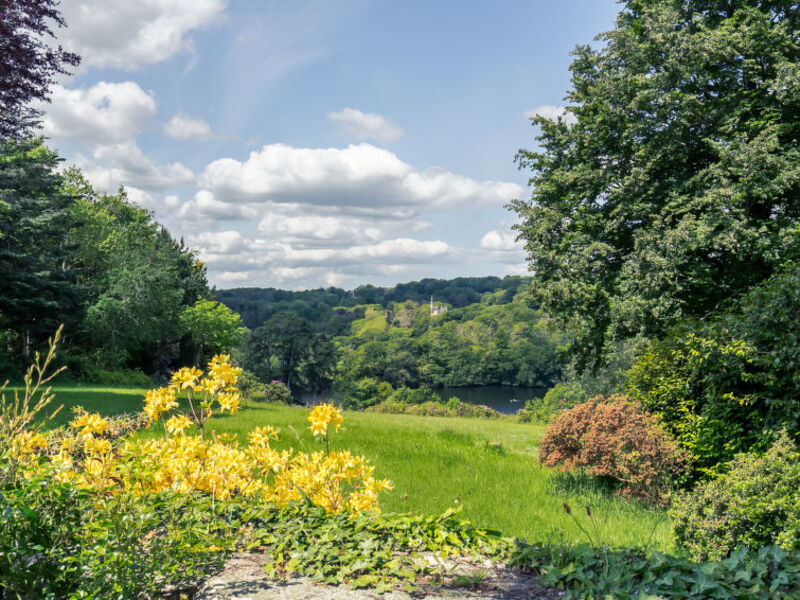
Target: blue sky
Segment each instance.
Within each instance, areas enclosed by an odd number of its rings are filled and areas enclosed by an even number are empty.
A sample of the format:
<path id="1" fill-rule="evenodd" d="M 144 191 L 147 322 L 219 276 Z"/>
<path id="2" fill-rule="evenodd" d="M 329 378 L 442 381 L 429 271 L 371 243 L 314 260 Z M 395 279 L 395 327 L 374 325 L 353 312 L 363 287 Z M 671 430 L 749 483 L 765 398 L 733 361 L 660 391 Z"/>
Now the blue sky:
<path id="1" fill-rule="evenodd" d="M 436 2 L 372 0 L 275 2 L 262 0 L 62 0 L 68 28 L 59 32 L 60 43 L 84 56 L 83 66 L 54 89 L 52 103 L 44 106 L 44 133 L 70 164 L 77 164 L 98 189 L 112 191 L 124 184 L 132 200 L 154 212 L 156 218 L 198 250 L 216 287 L 267 286 L 296 289 L 333 285 L 351 288 L 364 283 L 386 285 L 428 277 L 524 273 L 524 256 L 509 229 L 514 217 L 503 206 L 511 198 L 528 195 L 528 174 L 517 170 L 512 158 L 519 147 L 533 147 L 535 132 L 526 117 L 534 112 L 556 117 L 569 84 L 570 50 L 611 27 L 619 6 L 611 0 Z"/>

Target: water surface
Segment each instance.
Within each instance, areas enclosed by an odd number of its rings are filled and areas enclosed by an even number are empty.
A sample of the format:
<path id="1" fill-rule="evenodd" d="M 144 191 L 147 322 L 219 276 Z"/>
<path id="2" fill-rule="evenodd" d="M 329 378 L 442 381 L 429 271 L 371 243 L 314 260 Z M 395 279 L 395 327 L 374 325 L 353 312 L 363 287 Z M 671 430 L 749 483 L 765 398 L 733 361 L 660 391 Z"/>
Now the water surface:
<path id="1" fill-rule="evenodd" d="M 543 397 L 548 389 L 543 387 L 524 387 L 497 385 L 488 385 L 485 386 L 447 387 L 434 390 L 445 402 L 451 397 L 455 396 L 465 403 L 486 405 L 504 414 L 514 414 L 530 399 Z"/>

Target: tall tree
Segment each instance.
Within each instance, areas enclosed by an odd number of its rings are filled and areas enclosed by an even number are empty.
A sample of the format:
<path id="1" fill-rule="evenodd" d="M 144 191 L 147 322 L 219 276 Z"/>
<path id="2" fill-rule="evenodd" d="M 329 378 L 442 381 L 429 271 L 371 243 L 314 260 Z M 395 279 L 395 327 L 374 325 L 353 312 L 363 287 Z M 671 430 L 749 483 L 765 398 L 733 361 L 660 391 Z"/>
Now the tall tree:
<path id="1" fill-rule="evenodd" d="M 19 340 L 18 356 L 27 361 L 32 343 L 44 340 L 54 332 L 60 323 L 72 324 L 81 318 L 80 295 L 74 284 L 74 275 L 69 262 L 70 249 L 67 236 L 73 222 L 71 210 L 72 198 L 62 191 L 61 179 L 57 172 L 57 156 L 38 140 L 17 141 L 0 138 L 0 328 L 13 331 Z"/>
<path id="2" fill-rule="evenodd" d="M 34 100 L 47 101 L 49 89 L 58 74 L 67 74 L 67 67 L 79 65 L 80 59 L 76 54 L 65 51 L 60 46 L 54 47 L 48 44 L 48 38 L 55 38 L 51 26 L 62 27 L 66 25 L 58 8 L 60 2 L 56 0 L 0 0 L 0 137 L 23 136 L 36 121 L 37 113 L 27 105 Z"/>
<path id="3" fill-rule="evenodd" d="M 716 310 L 720 302 L 767 278 L 782 263 L 800 251 L 800 11 L 794 0 L 626 0 L 613 30 L 600 36 L 601 48 L 582 46 L 575 49 L 567 117 L 551 120 L 536 116 L 532 124 L 541 128 L 537 151 L 519 151 L 518 166 L 533 169 L 531 198 L 510 203 L 522 220 L 518 227 L 536 280 L 530 289 L 545 308 L 578 333 L 576 348 L 585 363 L 596 362 L 609 340 L 659 334 L 684 317 L 702 317 Z"/>

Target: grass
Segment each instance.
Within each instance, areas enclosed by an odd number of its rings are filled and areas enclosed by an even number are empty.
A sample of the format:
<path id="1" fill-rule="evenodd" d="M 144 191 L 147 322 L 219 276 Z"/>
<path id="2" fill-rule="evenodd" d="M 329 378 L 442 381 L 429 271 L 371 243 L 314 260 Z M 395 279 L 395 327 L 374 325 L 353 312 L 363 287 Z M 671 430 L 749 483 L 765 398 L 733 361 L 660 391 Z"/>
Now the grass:
<path id="1" fill-rule="evenodd" d="M 376 467 L 376 476 L 390 478 L 396 488 L 382 497 L 381 506 L 385 512 L 410 512 L 437 514 L 457 504 L 463 508 L 462 516 L 484 527 L 499 529 L 504 535 L 524 537 L 531 541 L 585 542 L 587 538 L 564 511 L 562 503 L 567 502 L 595 539 L 609 545 L 643 545 L 652 537 L 652 547 L 664 551 L 674 551 L 669 518 L 663 511 L 648 509 L 638 504 L 615 497 L 587 480 L 575 479 L 536 464 L 537 446 L 544 432 L 543 426 L 500 420 L 425 417 L 353 412 L 345 412 L 343 430 L 331 437 L 331 446 L 367 456 Z M 278 449 L 292 447 L 307 451 L 324 449 L 324 442 L 314 439 L 307 427 L 307 409 L 282 405 L 248 404 L 235 416 L 215 417 L 207 423 L 207 429 L 237 434 L 242 442 L 254 427 L 269 424 L 281 428 L 280 440 L 275 444 Z M 66 406 L 56 418 L 57 425 L 70 419 L 69 407 L 77 405 L 104 415 L 140 410 L 144 390 L 127 388 L 63 386 L 55 388 L 56 402 Z M 591 506 L 593 516 L 591 524 L 585 515 L 586 505 Z"/>

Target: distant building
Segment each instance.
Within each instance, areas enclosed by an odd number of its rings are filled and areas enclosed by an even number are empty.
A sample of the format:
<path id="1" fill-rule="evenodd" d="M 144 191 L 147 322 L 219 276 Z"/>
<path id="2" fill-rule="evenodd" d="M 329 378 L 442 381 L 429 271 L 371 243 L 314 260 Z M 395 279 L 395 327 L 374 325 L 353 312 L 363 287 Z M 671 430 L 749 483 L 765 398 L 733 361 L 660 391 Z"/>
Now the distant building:
<path id="1" fill-rule="evenodd" d="M 430 303 L 430 316 L 436 316 L 441 315 L 447 311 L 447 306 L 443 305 L 435 306 L 434 303 L 433 296 L 431 296 Z"/>

